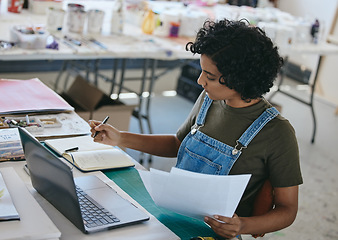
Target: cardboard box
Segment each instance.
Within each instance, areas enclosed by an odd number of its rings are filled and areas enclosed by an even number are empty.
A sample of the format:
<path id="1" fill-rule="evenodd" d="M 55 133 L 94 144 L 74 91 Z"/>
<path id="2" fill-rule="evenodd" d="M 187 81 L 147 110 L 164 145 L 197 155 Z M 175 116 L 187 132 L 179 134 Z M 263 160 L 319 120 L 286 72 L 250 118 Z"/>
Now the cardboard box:
<path id="1" fill-rule="evenodd" d="M 71 87 L 67 91 L 61 95 L 67 102 L 75 108 L 75 112 L 86 121 L 93 119 L 102 121 L 106 116 L 110 116 L 108 123 L 112 125 L 118 129 L 124 131 L 128 131 L 129 127 L 130 119 L 133 111 L 136 105 L 127 105 L 120 101 L 114 100 L 105 94 L 99 89 L 85 80 L 81 76 L 77 76 Z"/>

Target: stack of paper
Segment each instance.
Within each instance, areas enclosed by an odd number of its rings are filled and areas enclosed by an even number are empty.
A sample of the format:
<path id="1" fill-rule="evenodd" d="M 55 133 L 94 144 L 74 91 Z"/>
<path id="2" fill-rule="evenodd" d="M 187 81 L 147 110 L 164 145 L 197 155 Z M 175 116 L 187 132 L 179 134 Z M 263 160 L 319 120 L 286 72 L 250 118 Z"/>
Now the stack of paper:
<path id="1" fill-rule="evenodd" d="M 34 78 L 35 79 L 25 80 L 0 79 L 0 113 L 5 115 L 12 114 L 25 114 L 30 113 L 53 112 L 61 112 L 72 111 L 75 109 L 68 104 L 65 100 L 38 79 Z"/>
<path id="2" fill-rule="evenodd" d="M 13 208 L 8 214 L 2 207 L 8 208 L 5 204 L 4 199 L 0 199 L 0 215 L 6 216 L 20 215 L 20 221 L 0 221 L 0 239 L 41 239 L 58 239 L 61 237 L 61 233 L 50 219 L 44 210 L 43 210 L 39 204 L 43 201 L 38 202 L 33 196 L 14 168 L 10 167 L 0 167 L 0 172 L 6 185 L 8 192 L 4 194 L 10 194 L 12 200 L 12 204 L 16 207 L 14 212 Z M 35 191 L 32 193 L 38 196 L 39 194 Z M 3 198 L 7 196 L 4 195 Z"/>
<path id="3" fill-rule="evenodd" d="M 216 214 L 229 217 L 232 217 L 235 211 L 245 189 L 251 176 L 250 174 L 238 175 L 213 175 L 196 173 L 176 168 L 172 168 L 170 173 L 154 169 L 150 169 L 150 171 L 145 171 L 139 170 L 140 175 L 147 190 L 156 204 L 156 205 L 193 218 L 202 219 L 206 216 L 212 216 Z"/>

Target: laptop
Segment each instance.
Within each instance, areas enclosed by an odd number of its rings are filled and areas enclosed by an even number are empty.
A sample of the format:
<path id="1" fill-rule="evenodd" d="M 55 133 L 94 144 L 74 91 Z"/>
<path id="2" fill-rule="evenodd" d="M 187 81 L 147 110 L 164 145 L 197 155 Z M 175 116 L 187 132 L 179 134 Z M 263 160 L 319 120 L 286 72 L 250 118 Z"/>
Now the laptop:
<path id="1" fill-rule="evenodd" d="M 97 177 L 92 175 L 75 178 L 73 176 L 72 169 L 48 149 L 44 147 L 41 143 L 24 128 L 19 128 L 20 135 L 25 156 L 32 184 L 35 189 L 60 212 L 79 229 L 85 233 L 91 233 L 115 228 L 138 223 L 149 220 L 149 216 L 130 202 L 122 197 L 114 190 Z M 92 207 L 92 209 L 86 210 L 87 207 Z"/>

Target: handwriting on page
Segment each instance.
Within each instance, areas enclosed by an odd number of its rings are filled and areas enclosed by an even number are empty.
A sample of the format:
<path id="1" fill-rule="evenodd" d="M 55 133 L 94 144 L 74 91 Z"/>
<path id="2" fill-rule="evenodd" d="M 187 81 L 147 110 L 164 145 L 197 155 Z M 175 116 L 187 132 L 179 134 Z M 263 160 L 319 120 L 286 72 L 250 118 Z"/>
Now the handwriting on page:
<path id="1" fill-rule="evenodd" d="M 76 152 L 72 153 L 73 156 L 78 166 L 83 169 L 94 168 L 100 169 L 109 166 L 111 166 L 113 161 L 118 161 L 117 156 L 121 156 L 117 149 L 114 151 L 110 149 L 110 150 L 96 150 L 94 155 L 93 152 L 86 152 L 88 151 L 82 152 Z"/>

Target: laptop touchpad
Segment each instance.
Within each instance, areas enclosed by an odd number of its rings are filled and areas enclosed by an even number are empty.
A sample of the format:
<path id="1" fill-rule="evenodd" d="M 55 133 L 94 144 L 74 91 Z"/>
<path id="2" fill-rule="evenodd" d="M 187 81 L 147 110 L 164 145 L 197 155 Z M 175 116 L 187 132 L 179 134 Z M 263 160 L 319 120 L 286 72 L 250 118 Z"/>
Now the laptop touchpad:
<path id="1" fill-rule="evenodd" d="M 98 177 L 91 175 L 87 176 L 79 177 L 74 178 L 75 184 L 81 188 L 81 189 L 85 191 L 91 189 L 104 188 L 108 186 L 101 180 Z"/>
<path id="2" fill-rule="evenodd" d="M 75 181 L 78 186 L 84 190 L 87 194 L 113 214 L 123 222 L 131 219 L 129 218 L 136 219 L 140 219 L 145 217 L 145 213 L 123 198 L 117 194 L 117 192 L 95 176 L 87 176 L 75 178 Z"/>

